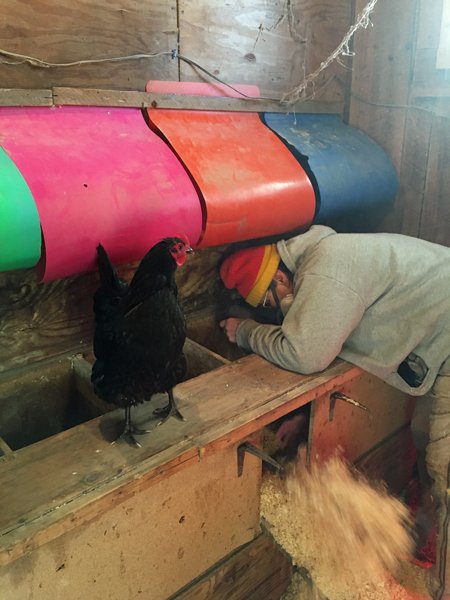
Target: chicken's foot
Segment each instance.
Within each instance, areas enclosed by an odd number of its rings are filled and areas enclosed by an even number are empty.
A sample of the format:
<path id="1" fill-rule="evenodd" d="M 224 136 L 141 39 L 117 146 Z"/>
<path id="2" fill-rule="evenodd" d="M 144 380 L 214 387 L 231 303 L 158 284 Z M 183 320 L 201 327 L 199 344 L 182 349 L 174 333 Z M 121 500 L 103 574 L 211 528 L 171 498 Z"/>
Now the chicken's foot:
<path id="1" fill-rule="evenodd" d="M 131 421 L 131 406 L 127 406 L 125 409 L 125 421 L 124 428 L 120 436 L 116 440 L 122 439 L 132 446 L 141 447 L 141 445 L 134 437 L 134 435 L 143 435 L 150 432 L 150 430 L 146 430 L 140 429 L 134 425 Z"/>
<path id="2" fill-rule="evenodd" d="M 185 417 L 181 413 L 178 408 L 173 394 L 173 390 L 172 389 L 168 391 L 169 402 L 166 407 L 155 409 L 153 412 L 154 415 L 158 417 L 162 417 L 162 420 L 158 424 L 158 426 L 162 424 L 168 420 L 172 415 L 182 421 L 186 421 Z"/>

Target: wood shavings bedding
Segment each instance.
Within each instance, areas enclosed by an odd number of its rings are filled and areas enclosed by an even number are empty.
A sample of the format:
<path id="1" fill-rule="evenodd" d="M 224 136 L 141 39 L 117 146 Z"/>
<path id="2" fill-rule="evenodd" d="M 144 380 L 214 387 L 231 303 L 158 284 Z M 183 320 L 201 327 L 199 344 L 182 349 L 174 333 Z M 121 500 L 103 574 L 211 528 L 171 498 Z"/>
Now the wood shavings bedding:
<path id="1" fill-rule="evenodd" d="M 413 595 L 397 583 L 391 574 L 395 574 L 401 562 L 408 559 L 413 546 L 409 530 L 409 513 L 408 508 L 381 488 L 376 488 L 361 476 L 356 474 L 340 457 L 334 457 L 325 463 L 306 469 L 301 460 L 284 481 L 275 476 L 266 476 L 263 482 L 261 502 L 261 514 L 274 538 L 290 555 L 294 564 L 307 570 L 314 582 L 308 593 L 305 581 L 301 582 L 299 596 L 286 596 L 291 600 L 320 600 L 410 600 L 427 596 Z"/>

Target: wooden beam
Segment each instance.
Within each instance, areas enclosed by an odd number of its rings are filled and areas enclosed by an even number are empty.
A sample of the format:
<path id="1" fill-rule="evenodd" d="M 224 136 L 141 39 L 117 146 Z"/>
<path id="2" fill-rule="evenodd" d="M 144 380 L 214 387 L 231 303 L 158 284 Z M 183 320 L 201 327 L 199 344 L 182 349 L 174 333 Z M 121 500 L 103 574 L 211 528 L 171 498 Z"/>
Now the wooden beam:
<path id="1" fill-rule="evenodd" d="M 48 89 L 0 89 L 0 106 L 53 106 L 53 101 L 52 90 Z"/>
<path id="2" fill-rule="evenodd" d="M 231 112 L 325 113 L 340 114 L 342 104 L 337 102 L 298 102 L 288 105 L 276 99 L 272 100 L 253 98 L 238 98 L 197 96 L 178 94 L 166 94 L 131 91 L 79 88 L 56 87 L 51 90 L 18 90 L 0 89 L 0 106 L 60 106 L 64 105 L 83 106 L 107 106 L 112 107 L 177 109 L 188 110 L 207 110 Z"/>
<path id="3" fill-rule="evenodd" d="M 81 89 L 57 87 L 53 89 L 55 104 L 110 106 L 125 106 L 129 107 L 194 110 L 234 111 L 243 112 L 277 112 L 324 113 L 340 113 L 341 103 L 321 102 L 298 102 L 291 105 L 283 104 L 278 100 L 269 100 L 254 98 L 236 98 L 154 93 L 131 91 L 103 90 L 95 89 Z"/>
<path id="4" fill-rule="evenodd" d="M 149 106 L 149 94 L 141 91 L 128 91 L 100 89 L 77 88 L 63 87 L 55 87 L 53 90 L 53 100 L 55 105 L 74 105 L 118 107 L 132 107 L 141 108 Z"/>

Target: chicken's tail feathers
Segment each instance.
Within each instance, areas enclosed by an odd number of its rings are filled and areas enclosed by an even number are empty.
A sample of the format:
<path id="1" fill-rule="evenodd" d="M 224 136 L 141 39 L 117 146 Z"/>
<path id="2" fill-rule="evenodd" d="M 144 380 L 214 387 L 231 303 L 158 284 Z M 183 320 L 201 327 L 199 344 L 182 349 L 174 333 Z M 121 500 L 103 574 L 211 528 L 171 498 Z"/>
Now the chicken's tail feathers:
<path id="1" fill-rule="evenodd" d="M 106 286 L 110 288 L 121 288 L 121 283 L 117 271 L 111 261 L 108 254 L 103 246 L 99 243 L 97 247 L 97 261 L 101 284 Z"/>
<path id="2" fill-rule="evenodd" d="M 111 260 L 110 262 L 109 256 L 105 249 L 101 243 L 99 243 L 96 249 L 97 253 L 97 257 L 99 264 L 105 262 L 111 264 Z"/>

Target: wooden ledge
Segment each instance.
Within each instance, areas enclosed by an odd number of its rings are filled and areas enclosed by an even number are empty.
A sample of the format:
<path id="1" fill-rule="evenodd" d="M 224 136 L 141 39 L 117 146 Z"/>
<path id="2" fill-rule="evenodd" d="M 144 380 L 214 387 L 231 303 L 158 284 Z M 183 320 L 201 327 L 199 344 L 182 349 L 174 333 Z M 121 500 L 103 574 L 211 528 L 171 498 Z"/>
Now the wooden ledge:
<path id="1" fill-rule="evenodd" d="M 301 101 L 291 104 L 281 103 L 281 100 L 269 100 L 253 98 L 239 98 L 196 96 L 184 94 L 158 93 L 152 92 L 81 88 L 55 87 L 48 89 L 0 89 L 0 106 L 61 106 L 65 105 L 80 106 L 92 106 L 165 109 L 201 110 L 250 112 L 309 113 L 342 113 L 342 103 L 336 102 L 310 101 Z"/>
<path id="2" fill-rule="evenodd" d="M 184 382 L 174 390 L 179 406 L 186 418 L 186 422 L 171 419 L 141 439 L 142 448 L 129 447 L 126 443 L 109 443 L 117 434 L 117 423 L 122 420 L 123 410 L 116 410 L 3 457 L 0 461 L 0 487 L 2 491 L 2 509 L 0 515 L 0 565 L 11 561 L 97 516 L 160 479 L 201 459 L 205 454 L 217 452 L 240 441 L 287 413 L 361 374 L 362 370 L 338 359 L 324 372 L 315 375 L 303 376 L 280 369 L 257 356 L 252 355 Z M 154 406 L 152 401 L 134 409 L 134 423 L 148 426 Z"/>

